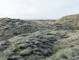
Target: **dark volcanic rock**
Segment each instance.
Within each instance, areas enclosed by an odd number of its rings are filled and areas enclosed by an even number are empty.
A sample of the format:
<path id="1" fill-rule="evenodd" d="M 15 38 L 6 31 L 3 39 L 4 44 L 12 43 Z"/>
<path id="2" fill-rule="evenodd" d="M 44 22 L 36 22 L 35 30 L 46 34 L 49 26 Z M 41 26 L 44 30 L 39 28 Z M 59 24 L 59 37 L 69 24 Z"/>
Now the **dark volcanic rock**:
<path id="1" fill-rule="evenodd" d="M 58 38 L 55 37 L 56 34 L 50 34 L 49 31 L 48 32 L 47 30 L 45 34 L 45 29 L 44 31 L 39 31 L 32 34 L 28 36 L 22 37 L 21 39 L 21 36 L 17 36 L 15 39 L 15 37 L 11 39 L 7 40 L 11 43 L 12 47 L 9 47 L 14 49 L 12 49 L 13 53 L 11 54 L 9 54 L 8 58 L 10 58 L 6 60 L 12 59 L 12 58 L 16 60 L 19 60 L 17 58 L 13 58 L 15 56 L 20 56 L 24 58 L 22 59 L 29 60 L 35 60 L 33 59 L 40 60 L 45 59 L 47 57 L 52 55 L 53 53 L 53 46 L 55 42 L 56 42 Z M 60 37 L 59 35 L 58 37 Z"/>
<path id="2" fill-rule="evenodd" d="M 0 40 L 6 40 L 14 36 L 15 36 L 25 33 L 29 33 L 34 32 L 38 30 L 39 29 L 35 26 L 34 25 L 34 24 L 30 22 L 32 21 L 26 21 L 17 19 L 3 18 L 1 19 L 0 20 Z"/>
<path id="3" fill-rule="evenodd" d="M 59 39 L 66 37 L 64 38 L 68 37 L 64 34 L 66 33 L 63 33 L 59 31 L 60 32 L 54 31 L 57 30 L 63 29 L 64 30 L 68 28 L 64 28 L 66 27 L 60 25 L 59 27 L 56 23 L 56 25 L 51 24 L 54 22 L 50 21 L 39 21 L 41 20 L 37 21 L 27 21 L 18 19 L 2 18 L 0 20 L 0 50 L 2 54 L 0 55 L 0 59 L 2 60 L 42 60 L 52 55 L 54 53 L 53 49 L 54 50 L 53 48 L 56 41 L 61 40 Z M 5 59 L 1 59 L 3 57 L 5 57 Z"/>

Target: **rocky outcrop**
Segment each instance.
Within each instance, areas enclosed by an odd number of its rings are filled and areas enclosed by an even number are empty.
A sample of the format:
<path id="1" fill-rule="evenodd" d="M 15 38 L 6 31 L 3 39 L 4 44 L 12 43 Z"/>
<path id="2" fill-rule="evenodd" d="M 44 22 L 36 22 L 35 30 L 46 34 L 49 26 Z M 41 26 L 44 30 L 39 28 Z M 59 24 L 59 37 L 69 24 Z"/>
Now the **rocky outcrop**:
<path id="1" fill-rule="evenodd" d="M 1 19 L 0 20 L 0 40 L 5 40 L 10 38 L 14 36 L 21 35 L 19 34 L 27 33 L 34 32 L 38 30 L 38 28 L 32 24 L 31 23 L 31 22 L 17 19 L 3 18 Z"/>
<path id="2" fill-rule="evenodd" d="M 57 20 L 54 21 L 50 20 L 52 21 L 45 20 L 41 21 L 43 20 L 35 21 L 36 20 L 32 21 L 33 20 L 27 21 L 18 19 L 2 18 L 0 20 L 0 60 L 78 60 L 79 53 L 78 49 L 79 51 L 79 31 L 78 26 L 79 28 L 78 22 L 79 18 L 78 17 L 79 15 L 75 16 L 77 15 L 69 15 L 71 16 L 66 16 L 62 18 L 57 21 Z M 76 23 L 77 21 L 77 25 Z"/>
<path id="3" fill-rule="evenodd" d="M 11 49 L 13 46 L 14 49 L 12 51 L 13 53 L 8 56 L 7 60 L 15 60 L 13 59 L 17 60 L 21 59 L 20 58 L 24 60 L 41 60 L 46 58 L 47 57 L 52 55 L 53 53 L 53 45 L 54 43 L 57 39 L 55 35 L 56 34 L 48 33 L 46 30 L 46 33 L 42 32 L 38 32 L 40 31 L 36 32 L 31 35 L 26 37 L 27 36 L 20 38 L 22 37 L 18 36 L 15 41 L 15 37 L 9 40 L 10 44 L 11 42 L 12 47 L 10 47 Z M 59 37 L 58 35 L 57 37 Z M 20 39 L 17 39 L 18 38 Z M 21 40 L 23 41 L 20 41 Z"/>

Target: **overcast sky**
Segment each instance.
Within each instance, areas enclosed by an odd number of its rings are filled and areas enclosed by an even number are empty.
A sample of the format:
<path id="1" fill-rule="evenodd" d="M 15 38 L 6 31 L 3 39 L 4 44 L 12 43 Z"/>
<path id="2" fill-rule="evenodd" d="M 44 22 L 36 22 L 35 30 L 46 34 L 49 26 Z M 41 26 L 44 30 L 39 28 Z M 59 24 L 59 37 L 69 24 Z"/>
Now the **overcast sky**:
<path id="1" fill-rule="evenodd" d="M 61 16 L 73 14 L 78 14 L 79 12 L 79 0 L 0 0 L 0 17 L 11 17 L 15 18 L 28 19 L 43 19 L 41 18 L 45 19 L 49 19 L 60 18 Z"/>

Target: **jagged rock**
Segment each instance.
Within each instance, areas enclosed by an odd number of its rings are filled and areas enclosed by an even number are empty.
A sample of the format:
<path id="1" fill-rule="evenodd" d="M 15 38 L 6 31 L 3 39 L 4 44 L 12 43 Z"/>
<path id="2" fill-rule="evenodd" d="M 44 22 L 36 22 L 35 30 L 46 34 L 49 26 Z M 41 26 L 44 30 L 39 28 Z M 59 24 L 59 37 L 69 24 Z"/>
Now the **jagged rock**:
<path id="1" fill-rule="evenodd" d="M 34 26 L 34 24 L 32 24 L 28 21 L 26 21 L 18 19 L 14 19 L 6 18 L 2 18 L 4 19 L 0 19 L 0 40 L 5 40 L 6 38 L 6 40 L 14 36 L 16 36 L 20 34 L 27 33 L 34 32 L 38 30 L 38 27 Z"/>
<path id="2" fill-rule="evenodd" d="M 18 55 L 22 57 L 24 58 L 22 59 L 29 60 L 34 60 L 35 59 L 40 60 L 45 59 L 45 58 L 50 56 L 54 53 L 53 50 L 54 43 L 60 38 L 59 34 L 58 36 L 56 35 L 60 33 L 57 32 L 53 34 L 51 31 L 47 30 L 40 30 L 42 31 L 37 31 L 37 32 L 30 34 L 32 35 L 22 37 L 21 35 L 16 37 L 14 37 L 8 40 L 11 44 L 12 45 L 8 48 L 12 48 L 12 50 L 10 50 L 14 53 L 8 55 L 10 56 L 7 57 L 11 57 L 15 55 L 15 56 L 19 56 Z M 60 36 L 62 34 L 61 32 Z M 35 58 L 33 59 L 31 58 Z M 49 34 L 50 33 L 52 34 Z"/>

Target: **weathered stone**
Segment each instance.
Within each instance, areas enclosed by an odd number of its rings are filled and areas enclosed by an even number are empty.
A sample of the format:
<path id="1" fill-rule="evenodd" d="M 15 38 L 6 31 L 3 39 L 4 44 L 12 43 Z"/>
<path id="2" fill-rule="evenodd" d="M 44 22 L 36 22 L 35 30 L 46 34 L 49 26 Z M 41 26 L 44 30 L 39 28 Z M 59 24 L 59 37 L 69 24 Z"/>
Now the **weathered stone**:
<path id="1" fill-rule="evenodd" d="M 10 57 L 6 60 L 25 60 L 20 56 L 11 56 L 13 57 Z"/>
<path id="2" fill-rule="evenodd" d="M 29 47 L 25 49 L 20 52 L 20 55 L 23 56 L 28 56 L 32 53 L 32 49 Z"/>
<path id="3" fill-rule="evenodd" d="M 8 47 L 9 43 L 9 42 L 4 40 L 5 41 L 0 41 L 0 51 L 6 50 L 5 49 Z"/>

